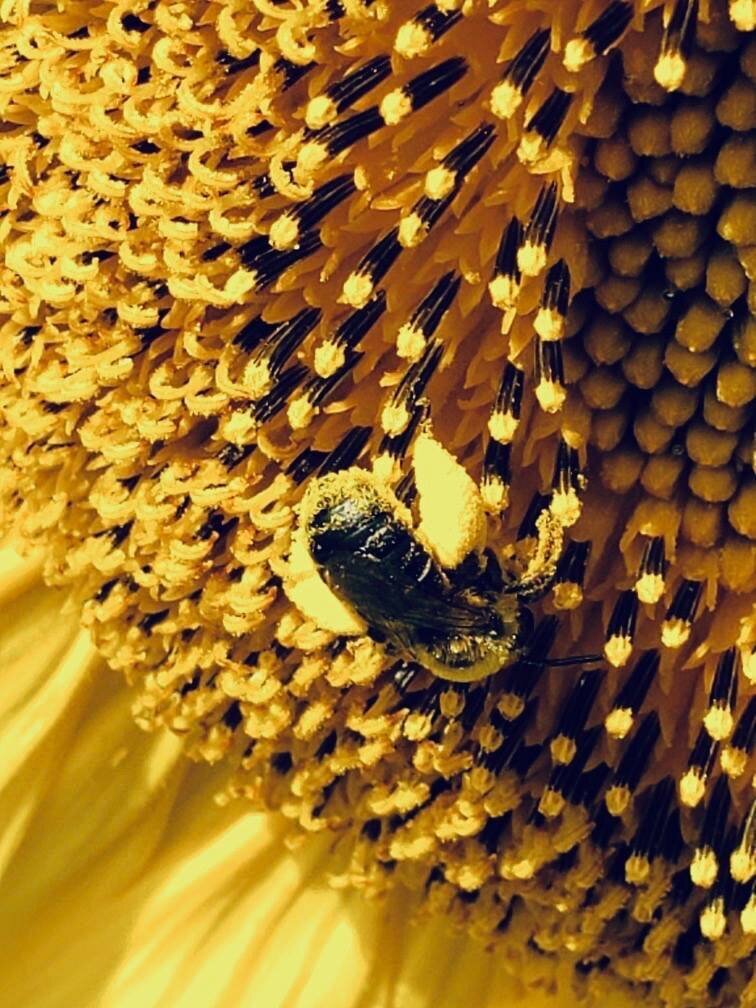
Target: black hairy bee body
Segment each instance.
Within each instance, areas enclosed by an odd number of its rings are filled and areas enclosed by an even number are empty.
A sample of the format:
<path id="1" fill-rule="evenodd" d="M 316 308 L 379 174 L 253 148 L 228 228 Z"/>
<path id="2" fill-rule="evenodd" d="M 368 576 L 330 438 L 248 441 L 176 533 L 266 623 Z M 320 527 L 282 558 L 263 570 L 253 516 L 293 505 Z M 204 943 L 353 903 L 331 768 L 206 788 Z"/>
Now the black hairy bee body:
<path id="1" fill-rule="evenodd" d="M 515 596 L 494 592 L 498 578 L 474 556 L 458 571 L 447 575 L 401 513 L 394 499 L 378 491 L 368 473 L 347 480 L 325 477 L 310 501 L 304 523 L 306 543 L 316 569 L 329 588 L 364 620 L 374 638 L 385 641 L 394 651 L 420 663 L 440 677 L 457 681 L 471 681 L 490 674 L 512 661 L 519 652 L 524 619 Z"/>

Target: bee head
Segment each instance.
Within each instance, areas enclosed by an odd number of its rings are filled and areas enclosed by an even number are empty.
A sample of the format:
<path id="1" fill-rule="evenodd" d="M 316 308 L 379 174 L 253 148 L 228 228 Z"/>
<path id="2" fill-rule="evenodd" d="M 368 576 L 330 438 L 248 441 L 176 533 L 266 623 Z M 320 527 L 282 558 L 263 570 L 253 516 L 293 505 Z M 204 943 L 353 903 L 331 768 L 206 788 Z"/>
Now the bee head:
<path id="1" fill-rule="evenodd" d="M 352 555 L 362 547 L 373 530 L 378 515 L 395 513 L 402 507 L 389 491 L 380 485 L 372 473 L 355 467 L 325 476 L 310 482 L 300 505 L 301 523 L 310 553 L 316 564 L 325 565 L 341 556 Z"/>

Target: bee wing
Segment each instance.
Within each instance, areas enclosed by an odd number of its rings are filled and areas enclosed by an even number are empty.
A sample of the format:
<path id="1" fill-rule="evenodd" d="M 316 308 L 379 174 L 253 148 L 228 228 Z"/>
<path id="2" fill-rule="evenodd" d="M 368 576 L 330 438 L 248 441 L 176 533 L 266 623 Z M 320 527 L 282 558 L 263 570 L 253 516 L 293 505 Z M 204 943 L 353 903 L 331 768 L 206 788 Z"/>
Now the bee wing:
<path id="1" fill-rule="evenodd" d="M 370 624 L 388 629 L 394 637 L 406 636 L 406 631 L 412 629 L 433 635 L 450 636 L 491 632 L 494 615 L 490 606 L 476 606 L 449 592 L 431 591 L 428 586 L 406 575 L 395 567 L 389 571 L 384 568 L 381 577 L 365 566 L 364 561 L 340 572 L 341 586 L 352 604 Z"/>

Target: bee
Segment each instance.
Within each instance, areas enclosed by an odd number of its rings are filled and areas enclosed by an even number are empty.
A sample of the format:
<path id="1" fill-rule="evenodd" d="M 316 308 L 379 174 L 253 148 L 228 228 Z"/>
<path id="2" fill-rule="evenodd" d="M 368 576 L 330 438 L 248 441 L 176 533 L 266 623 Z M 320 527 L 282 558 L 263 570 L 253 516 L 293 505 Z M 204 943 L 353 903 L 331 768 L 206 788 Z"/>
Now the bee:
<path id="1" fill-rule="evenodd" d="M 415 441 L 413 458 L 418 496 L 419 526 L 415 528 L 411 511 L 373 472 L 355 466 L 311 480 L 299 506 L 299 524 L 293 540 L 285 586 L 290 600 L 322 629 L 344 635 L 368 634 L 399 656 L 414 661 L 445 681 L 468 682 L 485 678 L 525 656 L 534 621 L 526 602 L 542 596 L 553 581 L 563 541 L 563 524 L 548 508 L 537 519 L 538 545 L 526 571 L 518 577 L 505 577 L 492 550 L 485 548 L 486 518 L 478 486 L 454 458 L 425 430 Z"/>

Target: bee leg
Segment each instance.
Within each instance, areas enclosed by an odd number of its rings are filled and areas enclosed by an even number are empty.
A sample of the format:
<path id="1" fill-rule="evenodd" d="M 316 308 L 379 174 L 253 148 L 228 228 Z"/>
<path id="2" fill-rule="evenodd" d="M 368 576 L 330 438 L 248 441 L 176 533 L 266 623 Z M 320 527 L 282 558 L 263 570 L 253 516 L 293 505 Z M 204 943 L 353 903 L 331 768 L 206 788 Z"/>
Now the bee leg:
<path id="1" fill-rule="evenodd" d="M 524 573 L 504 589 L 514 593 L 524 600 L 537 600 L 547 593 L 554 581 L 564 542 L 564 526 L 559 517 L 555 516 L 550 508 L 545 507 L 535 521 L 536 537 L 536 547 Z"/>
<path id="2" fill-rule="evenodd" d="M 304 616 L 310 619 L 322 630 L 350 636 L 365 634 L 367 625 L 352 608 L 336 596 L 318 573 L 305 543 L 303 530 L 300 528 L 294 535 L 286 573 L 283 579 L 284 588 L 288 597 Z"/>
<path id="3" fill-rule="evenodd" d="M 471 552 L 480 553 L 486 541 L 486 518 L 479 489 L 465 469 L 432 435 L 427 428 L 420 432 L 413 445 L 413 461 L 417 490 L 420 521 L 418 533 L 443 568 L 456 569 Z"/>

